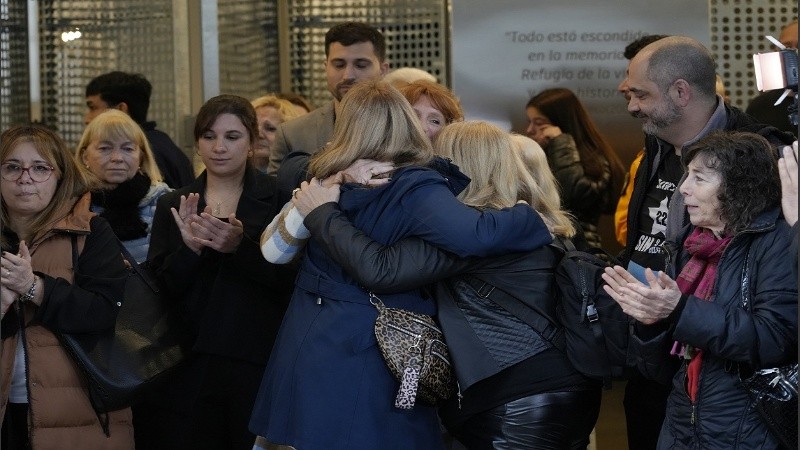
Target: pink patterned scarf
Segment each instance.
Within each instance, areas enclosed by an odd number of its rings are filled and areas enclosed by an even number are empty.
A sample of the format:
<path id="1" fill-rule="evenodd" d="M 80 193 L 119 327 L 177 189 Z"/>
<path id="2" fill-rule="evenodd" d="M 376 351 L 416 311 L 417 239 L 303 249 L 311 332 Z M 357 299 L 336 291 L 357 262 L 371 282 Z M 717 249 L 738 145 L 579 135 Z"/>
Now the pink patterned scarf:
<path id="1" fill-rule="evenodd" d="M 732 236 L 728 236 L 718 240 L 710 230 L 698 227 L 694 229 L 684 243 L 684 248 L 692 256 L 683 268 L 676 281 L 681 292 L 685 295 L 691 295 L 710 302 L 716 279 L 718 263 L 725 249 L 731 241 Z M 702 365 L 702 350 L 698 349 L 689 352 L 690 361 L 687 370 L 688 383 L 687 388 L 691 402 L 695 402 L 697 394 L 700 370 Z"/>

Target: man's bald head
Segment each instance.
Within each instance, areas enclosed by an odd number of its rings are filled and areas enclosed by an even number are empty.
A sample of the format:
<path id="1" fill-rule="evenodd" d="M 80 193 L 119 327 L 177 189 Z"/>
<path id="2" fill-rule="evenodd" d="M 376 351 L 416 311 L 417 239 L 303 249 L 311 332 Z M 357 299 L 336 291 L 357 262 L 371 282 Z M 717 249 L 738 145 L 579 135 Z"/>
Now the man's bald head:
<path id="1" fill-rule="evenodd" d="M 682 79 L 692 86 L 694 91 L 703 97 L 715 98 L 716 94 L 715 86 L 716 78 L 716 70 L 713 56 L 705 46 L 695 39 L 684 36 L 670 36 L 659 40 L 643 48 L 634 58 L 632 62 L 647 62 L 647 77 L 652 81 L 664 92 L 678 79 Z"/>

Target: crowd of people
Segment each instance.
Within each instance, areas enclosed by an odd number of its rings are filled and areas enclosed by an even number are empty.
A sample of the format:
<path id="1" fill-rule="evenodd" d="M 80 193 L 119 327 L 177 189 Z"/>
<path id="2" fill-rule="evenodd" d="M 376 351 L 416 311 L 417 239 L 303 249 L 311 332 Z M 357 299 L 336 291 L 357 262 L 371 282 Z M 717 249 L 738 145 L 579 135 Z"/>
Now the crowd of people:
<path id="1" fill-rule="evenodd" d="M 715 59 L 699 41 L 685 36 L 646 36 L 625 49 L 629 64 L 619 88 L 631 115 L 642 122 L 642 150 L 628 173 L 573 90 L 555 86 L 538 93 L 520 108 L 530 122 L 522 136 L 481 121 L 467 121 L 457 96 L 433 76 L 408 67 L 396 72 L 390 84 L 385 36 L 368 24 L 349 22 L 333 26 L 325 35 L 325 74 L 332 101 L 316 109 L 294 94 L 269 94 L 252 100 L 225 94 L 208 99 L 198 111 L 193 130 L 195 155 L 203 170 L 195 177 L 188 157 L 146 117 L 152 87 L 143 76 L 116 71 L 96 77 L 86 88 L 87 127 L 74 151 L 45 125 L 15 125 L 0 135 L 0 295 L 2 448 L 149 449 L 586 449 L 599 414 L 602 383 L 579 372 L 553 338 L 559 331 L 554 271 L 563 253 L 550 243 L 572 239 L 580 250 L 604 246 L 597 228 L 601 215 L 614 213 L 624 250 L 603 275 L 604 289 L 632 321 L 624 402 L 629 449 L 779 449 L 779 443 L 755 409 L 740 381 L 756 370 L 797 362 L 797 144 L 795 137 L 732 107 L 716 89 Z M 104 414 L 96 411 L 80 369 L 59 340 L 60 333 L 96 333 L 114 327 L 130 263 L 148 263 L 179 315 L 187 354 L 184 362 L 128 408 Z M 447 344 L 457 386 L 452 396 L 435 404 L 417 401 L 408 408 L 398 402 L 414 372 L 395 378 L 375 338 L 376 298 L 387 307 L 435 317 Z M 553 337 L 533 328 L 519 311 L 533 311 L 550 323 Z M 510 294 L 513 309 L 497 303 L 477 286 L 481 283 Z M 122 244 L 136 261 L 123 259 Z"/>

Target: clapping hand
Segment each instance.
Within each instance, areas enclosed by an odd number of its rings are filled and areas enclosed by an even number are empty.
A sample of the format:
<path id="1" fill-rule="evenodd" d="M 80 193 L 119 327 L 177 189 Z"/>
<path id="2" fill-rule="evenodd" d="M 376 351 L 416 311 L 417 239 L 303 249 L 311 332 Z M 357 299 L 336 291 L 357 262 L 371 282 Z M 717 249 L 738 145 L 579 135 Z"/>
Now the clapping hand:
<path id="1" fill-rule="evenodd" d="M 783 157 L 778 159 L 778 165 L 782 191 L 781 204 L 785 220 L 792 226 L 798 221 L 798 169 L 797 156 L 798 142 L 794 141 L 791 147 L 786 145 L 782 150 Z"/>
<path id="2" fill-rule="evenodd" d="M 3 252 L 0 262 L 0 284 L 6 288 L 17 294 L 22 295 L 27 293 L 34 281 L 34 276 L 31 264 L 31 256 L 28 248 L 24 240 L 19 243 L 19 253 L 15 254 L 8 252 Z"/>
<path id="3" fill-rule="evenodd" d="M 624 312 L 638 321 L 647 325 L 655 323 L 668 317 L 674 310 L 680 300 L 681 294 L 676 282 L 662 271 L 657 276 L 649 267 L 645 271 L 645 275 L 648 285 L 643 284 L 639 281 L 625 269 L 619 266 L 615 266 L 611 268 L 606 268 L 602 276 L 605 282 L 604 289 L 622 308 Z"/>
<path id="4" fill-rule="evenodd" d="M 9 308 L 19 296 L 19 295 L 3 285 L 4 286 L 0 286 L 0 318 L 4 317 L 7 312 Z"/>
<path id="5" fill-rule="evenodd" d="M 193 232 L 193 240 L 198 244 L 215 250 L 221 253 L 234 253 L 237 249 L 243 238 L 243 223 L 236 218 L 235 214 L 229 214 L 227 222 L 216 217 L 211 214 L 211 209 L 208 205 L 195 221 L 194 220 L 191 225 Z"/>
<path id="6" fill-rule="evenodd" d="M 200 197 L 198 193 L 191 193 L 187 196 L 181 196 L 179 208 L 171 208 L 172 215 L 180 231 L 182 239 L 185 245 L 198 255 L 201 253 L 203 245 L 199 243 L 195 240 L 195 232 L 191 224 L 200 218 L 197 212 Z"/>

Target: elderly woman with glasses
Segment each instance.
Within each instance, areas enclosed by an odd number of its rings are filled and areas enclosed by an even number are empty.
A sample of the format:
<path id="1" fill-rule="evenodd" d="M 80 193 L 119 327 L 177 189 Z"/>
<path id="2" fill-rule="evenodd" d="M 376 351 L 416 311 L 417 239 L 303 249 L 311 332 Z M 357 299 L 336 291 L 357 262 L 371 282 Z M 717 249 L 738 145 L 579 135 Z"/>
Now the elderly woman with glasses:
<path id="1" fill-rule="evenodd" d="M 684 149 L 682 154 L 687 174 L 679 189 L 684 198 L 690 222 L 682 232 L 680 241 L 665 243 L 668 273 L 646 270 L 647 283 L 641 283 L 619 265 L 605 270 L 606 290 L 637 323 L 630 350 L 644 376 L 668 383 L 678 362 L 681 366 L 672 379 L 672 389 L 658 443 L 658 449 L 689 448 L 720 449 L 774 449 L 780 446 L 759 415 L 741 381 L 755 370 L 797 362 L 797 279 L 792 262 L 798 255 L 789 251 L 792 235 L 790 228 L 780 214 L 781 191 L 775 154 L 766 139 L 757 134 L 716 132 Z"/>
<path id="2" fill-rule="evenodd" d="M 102 423 L 92 407 L 82 374 L 61 345 L 57 336 L 60 332 L 93 333 L 113 327 L 123 293 L 127 273 L 120 252 L 119 242 L 106 220 L 90 212 L 90 188 L 86 174 L 59 137 L 53 131 L 41 126 L 28 125 L 10 128 L 0 136 L 0 196 L 2 200 L 0 242 L 3 251 L 0 261 L 0 289 L 2 350 L 0 354 L 2 449 L 44 448 L 129 449 L 134 447 L 130 409 L 108 413 L 108 423 Z M 75 265 L 73 251 L 78 253 Z"/>

